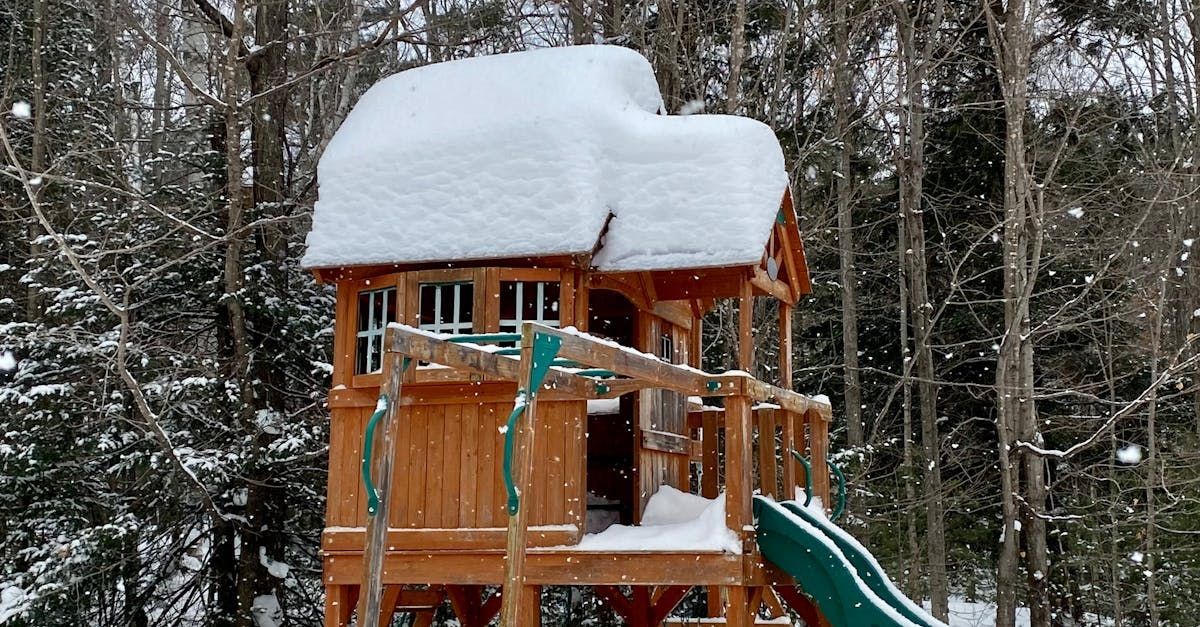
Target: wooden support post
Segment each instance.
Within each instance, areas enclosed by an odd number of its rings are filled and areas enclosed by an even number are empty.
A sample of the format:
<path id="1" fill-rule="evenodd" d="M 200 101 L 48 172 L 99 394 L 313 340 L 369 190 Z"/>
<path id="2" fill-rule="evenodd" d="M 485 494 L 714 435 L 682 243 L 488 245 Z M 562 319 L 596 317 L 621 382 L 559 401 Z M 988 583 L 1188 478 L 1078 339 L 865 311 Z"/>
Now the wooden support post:
<path id="1" fill-rule="evenodd" d="M 754 297 L 753 292 L 753 287 L 749 280 L 744 280 L 741 285 L 741 293 L 739 299 L 738 330 L 738 368 L 753 375 L 754 367 L 753 316 Z"/>
<path id="2" fill-rule="evenodd" d="M 725 399 L 726 467 L 726 524 L 741 540 L 744 552 L 751 553 L 754 549 L 752 534 L 746 530 L 753 524 L 751 501 L 752 490 L 751 399 L 747 396 L 730 396 Z"/>
<path id="3" fill-rule="evenodd" d="M 793 389 L 792 349 L 793 351 L 792 330 L 793 306 L 787 303 L 779 302 L 779 379 L 778 383 L 779 387 L 789 391 Z"/>
<path id="4" fill-rule="evenodd" d="M 778 473 L 777 471 L 776 445 L 775 436 L 776 414 L 774 409 L 760 409 L 757 413 L 758 434 L 760 490 L 762 494 L 774 499 L 776 498 Z"/>
<path id="5" fill-rule="evenodd" d="M 791 451 L 795 446 L 796 432 L 797 428 L 796 421 L 796 415 L 792 412 L 785 410 L 781 410 L 782 441 L 781 446 L 781 462 L 783 470 L 783 492 L 781 496 L 783 500 L 790 500 L 795 498 L 798 475 L 797 470 L 798 464 L 792 456 Z"/>
<path id="6" fill-rule="evenodd" d="M 754 627 L 754 616 L 756 608 L 751 608 L 751 588 L 743 586 L 727 586 L 726 591 L 726 605 L 725 610 L 727 627 Z"/>
<path id="7" fill-rule="evenodd" d="M 324 627 L 348 627 L 356 601 L 358 586 L 346 585 L 327 585 L 326 590 Z"/>
<path id="8" fill-rule="evenodd" d="M 378 627 L 382 608 L 383 583 L 382 578 L 387 533 L 391 516 L 391 486 L 399 421 L 404 419 L 400 397 L 402 383 L 405 367 L 404 356 L 393 351 L 385 351 L 383 362 L 383 372 L 387 374 L 384 389 L 387 396 L 387 409 L 381 425 L 376 426 L 381 432 L 379 440 L 370 453 L 374 459 L 368 461 L 378 497 L 378 504 L 374 514 L 367 517 L 366 544 L 364 548 L 362 586 L 358 611 L 358 627 Z M 395 332 L 389 329 L 385 336 L 384 346 L 390 346 Z"/>
<path id="9" fill-rule="evenodd" d="M 533 505 L 532 477 L 537 426 L 537 395 L 532 387 L 531 375 L 534 358 L 534 329 L 526 323 L 523 327 L 518 389 L 525 391 L 525 408 L 523 416 L 517 421 L 517 430 L 514 436 L 514 450 L 512 464 L 515 474 L 514 479 L 520 499 L 517 514 L 509 516 L 507 532 L 506 555 L 506 573 L 500 625 L 504 627 L 523 627 L 536 624 L 528 621 L 529 612 L 535 611 L 539 604 L 537 588 L 525 585 L 525 568 L 529 514 Z"/>
<path id="10" fill-rule="evenodd" d="M 708 410 L 702 412 L 702 464 L 701 495 L 710 499 L 715 499 L 719 494 L 719 453 L 718 426 L 719 412 Z"/>

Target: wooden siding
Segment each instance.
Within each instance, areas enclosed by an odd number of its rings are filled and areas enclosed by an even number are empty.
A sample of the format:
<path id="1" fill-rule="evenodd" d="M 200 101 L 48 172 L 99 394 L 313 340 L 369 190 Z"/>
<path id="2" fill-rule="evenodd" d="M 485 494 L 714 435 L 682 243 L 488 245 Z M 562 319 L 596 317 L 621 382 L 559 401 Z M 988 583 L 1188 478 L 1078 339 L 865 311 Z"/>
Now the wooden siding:
<path id="1" fill-rule="evenodd" d="M 480 402 L 465 395 L 457 398 L 431 395 L 436 404 L 409 404 L 400 415 L 392 495 L 391 527 L 438 529 L 503 527 L 507 521 L 502 473 L 503 435 L 501 431 L 511 410 L 515 387 L 505 395 L 494 390 L 503 384 L 488 385 L 488 401 Z M 582 530 L 584 508 L 584 428 L 585 402 L 548 400 L 539 402 L 539 432 L 535 461 L 535 483 L 530 504 L 533 525 L 573 525 Z M 373 406 L 334 406 L 332 412 L 327 526 L 336 527 L 357 527 L 365 525 L 366 508 L 360 466 L 363 432 Z M 423 394 L 416 384 L 407 386 L 418 398 Z"/>

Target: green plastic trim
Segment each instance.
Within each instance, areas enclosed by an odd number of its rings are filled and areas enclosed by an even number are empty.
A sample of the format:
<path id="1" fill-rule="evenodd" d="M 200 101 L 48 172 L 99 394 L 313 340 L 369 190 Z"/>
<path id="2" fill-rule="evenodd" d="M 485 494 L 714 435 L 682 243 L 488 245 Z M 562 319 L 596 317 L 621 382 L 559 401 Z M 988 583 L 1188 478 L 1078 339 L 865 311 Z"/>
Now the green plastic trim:
<path id="1" fill-rule="evenodd" d="M 832 627 L 946 627 L 923 612 L 896 589 L 866 549 L 845 532 L 824 517 L 809 511 L 795 501 L 776 502 L 756 495 L 753 502 L 758 543 L 763 556 L 794 577 L 805 595 L 815 602 Z"/>
<path id="2" fill-rule="evenodd" d="M 595 383 L 595 390 L 597 394 L 605 394 L 612 390 L 609 385 L 605 383 Z"/>
<path id="3" fill-rule="evenodd" d="M 846 477 L 840 467 L 831 460 L 827 459 L 827 463 L 830 468 L 838 479 L 838 501 L 830 517 L 830 521 L 837 521 L 845 511 L 847 495 L 846 493 L 847 487 Z"/>
<path id="4" fill-rule="evenodd" d="M 561 339 L 557 336 L 534 332 L 532 344 L 532 361 L 530 365 L 529 390 L 518 390 L 516 404 L 508 420 L 505 435 L 503 464 L 502 469 L 507 495 L 507 511 L 510 516 L 517 515 L 520 507 L 520 496 L 515 484 L 512 469 L 517 421 L 524 412 L 527 404 L 533 400 L 541 386 L 546 374 L 551 366 L 556 364 L 556 356 L 561 346 Z"/>
<path id="5" fill-rule="evenodd" d="M 717 381 L 707 381 L 706 386 L 707 390 L 711 392 L 716 392 L 720 387 L 720 383 Z"/>
<path id="6" fill-rule="evenodd" d="M 380 420 L 386 415 L 388 404 L 387 394 L 381 394 L 377 404 L 377 408 L 368 421 L 365 431 L 361 473 L 366 490 L 368 515 L 374 516 L 378 508 L 378 493 L 371 477 L 371 464 L 375 429 Z"/>
<path id="7" fill-rule="evenodd" d="M 509 342 L 519 342 L 522 336 L 518 333 L 488 333 L 486 334 L 472 334 L 455 336 L 447 338 L 445 340 L 454 343 L 494 344 Z"/>
<path id="8" fill-rule="evenodd" d="M 381 394 L 375 411 L 368 420 L 365 431 L 361 472 L 368 499 L 368 516 L 374 516 L 378 509 L 379 495 L 371 476 L 371 463 L 373 455 L 374 433 L 379 422 L 386 415 L 389 403 L 389 399 L 386 394 Z M 407 357 L 403 357 L 401 364 L 401 371 L 406 371 L 412 361 Z"/>
<path id="9" fill-rule="evenodd" d="M 791 453 L 795 460 L 799 462 L 804 467 L 806 484 L 805 491 L 805 500 L 803 504 L 806 508 L 810 504 L 813 497 L 813 490 L 811 466 L 807 459 L 802 456 L 798 451 L 792 449 Z"/>
<path id="10" fill-rule="evenodd" d="M 516 515 L 519 510 L 519 495 L 512 474 L 512 461 L 514 445 L 514 436 L 518 419 L 524 412 L 526 405 L 526 399 L 524 389 L 518 392 L 518 401 L 507 421 L 504 441 L 503 474 L 507 496 L 507 511 L 510 516 Z"/>
<path id="11" fill-rule="evenodd" d="M 603 378 L 615 378 L 617 374 L 612 371 L 604 369 L 583 369 L 572 374 L 580 376 L 585 376 Z"/>
<path id="12" fill-rule="evenodd" d="M 777 224 L 783 225 L 786 224 L 786 219 L 782 209 L 777 213 L 776 220 Z"/>
<path id="13" fill-rule="evenodd" d="M 546 374 L 552 365 L 556 365 L 556 356 L 561 346 L 562 340 L 556 336 L 536 332 L 533 334 L 532 363 L 530 367 L 530 380 L 528 393 L 531 398 L 537 395 Z"/>

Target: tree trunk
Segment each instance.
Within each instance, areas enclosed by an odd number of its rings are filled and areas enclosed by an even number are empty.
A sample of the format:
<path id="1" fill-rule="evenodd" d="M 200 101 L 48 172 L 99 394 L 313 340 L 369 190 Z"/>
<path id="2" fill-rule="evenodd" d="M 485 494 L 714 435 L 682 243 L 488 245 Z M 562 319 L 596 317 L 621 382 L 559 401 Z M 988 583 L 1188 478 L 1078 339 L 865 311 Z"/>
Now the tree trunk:
<path id="1" fill-rule="evenodd" d="M 32 11 L 31 56 L 32 95 L 33 135 L 31 139 L 31 154 L 29 170 L 39 177 L 45 169 L 46 135 L 46 112 L 45 99 L 47 86 L 42 51 L 46 27 L 46 0 L 33 0 Z M 32 281 L 26 289 L 26 320 L 31 321 L 39 320 L 43 307 L 39 281 Z M 43 254 L 43 248 L 38 239 L 46 233 L 36 219 L 30 219 L 28 229 L 29 255 L 32 260 L 38 260 Z M 45 183 L 36 188 L 39 197 L 45 188 Z"/>
<path id="2" fill-rule="evenodd" d="M 847 426 L 847 442 L 852 447 L 862 446 L 863 440 L 862 397 L 858 353 L 857 273 L 855 267 L 855 249 L 853 227 L 852 201 L 853 187 L 851 158 L 854 147 L 850 116 L 853 105 L 849 62 L 849 30 L 847 4 L 843 2 L 833 2 L 834 55 L 834 134 L 839 144 L 839 156 L 835 180 L 838 225 L 839 275 L 841 284 L 843 376 L 844 380 L 845 418 Z"/>

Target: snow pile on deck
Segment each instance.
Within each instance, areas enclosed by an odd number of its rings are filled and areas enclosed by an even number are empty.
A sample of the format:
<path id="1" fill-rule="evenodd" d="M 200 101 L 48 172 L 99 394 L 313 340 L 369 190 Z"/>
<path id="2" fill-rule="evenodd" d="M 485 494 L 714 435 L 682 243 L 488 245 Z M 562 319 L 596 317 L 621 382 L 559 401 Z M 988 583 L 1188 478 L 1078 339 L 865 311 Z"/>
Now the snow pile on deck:
<path id="1" fill-rule="evenodd" d="M 640 526 L 613 525 L 601 533 L 586 535 L 574 549 L 592 551 L 674 550 L 683 551 L 724 551 L 728 553 L 740 553 L 741 549 L 737 536 L 725 526 L 725 497 L 723 493 L 714 500 L 682 492 L 669 486 L 662 486 L 649 500 Z"/>
<path id="2" fill-rule="evenodd" d="M 753 264 L 759 261 L 787 183 L 782 152 L 772 129 L 748 118 L 720 115 L 666 116 L 651 65 L 635 51 L 613 46 L 576 46 L 460 60 L 411 69 L 380 81 L 364 95 L 331 141 L 319 164 L 320 199 L 316 204 L 304 264 L 307 268 L 598 252 L 592 263 L 605 270 L 640 270 Z"/>

